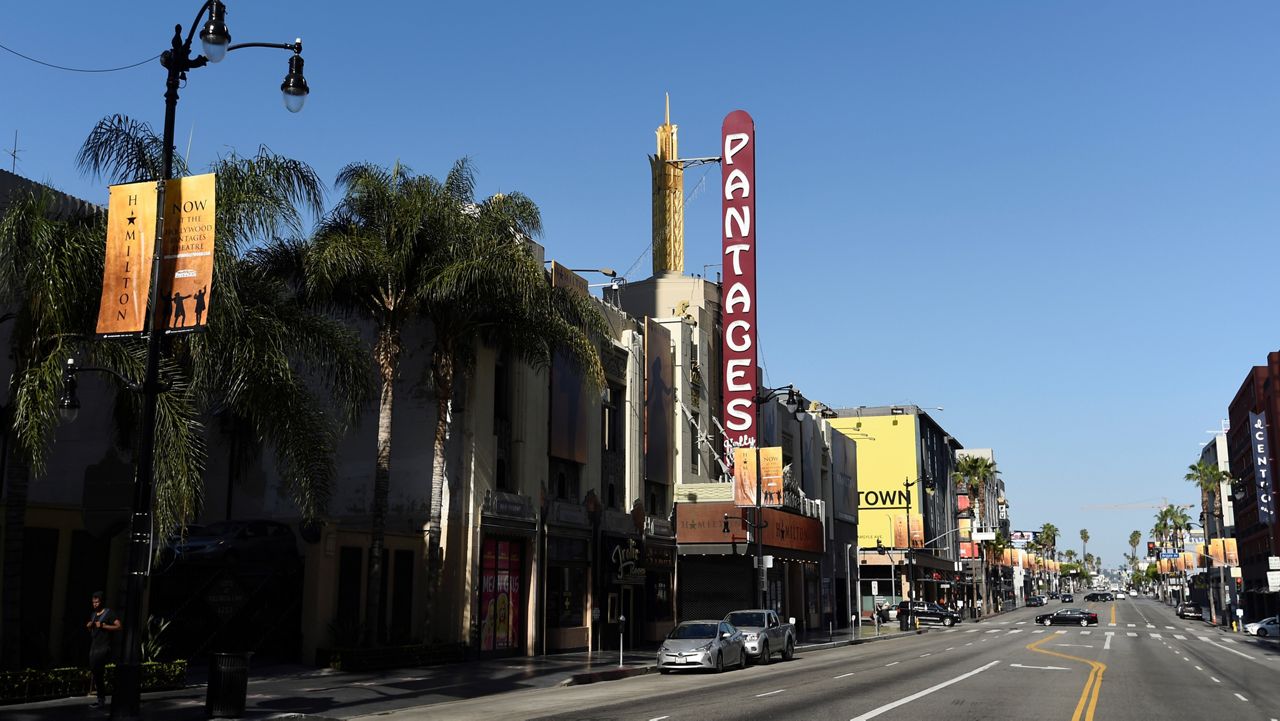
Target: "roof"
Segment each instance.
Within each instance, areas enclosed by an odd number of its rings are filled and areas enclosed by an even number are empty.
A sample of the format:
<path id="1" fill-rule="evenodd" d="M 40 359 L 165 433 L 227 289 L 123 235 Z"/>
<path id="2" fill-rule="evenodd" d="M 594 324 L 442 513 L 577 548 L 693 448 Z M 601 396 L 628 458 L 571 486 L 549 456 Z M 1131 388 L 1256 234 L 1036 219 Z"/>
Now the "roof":
<path id="1" fill-rule="evenodd" d="M 44 184 L 31 180 L 7 171 L 0 170 L 0 213 L 7 209 L 13 197 L 22 194 L 47 192 L 53 200 L 53 218 L 63 218 L 80 217 L 105 212 L 105 208 L 62 192 Z"/>

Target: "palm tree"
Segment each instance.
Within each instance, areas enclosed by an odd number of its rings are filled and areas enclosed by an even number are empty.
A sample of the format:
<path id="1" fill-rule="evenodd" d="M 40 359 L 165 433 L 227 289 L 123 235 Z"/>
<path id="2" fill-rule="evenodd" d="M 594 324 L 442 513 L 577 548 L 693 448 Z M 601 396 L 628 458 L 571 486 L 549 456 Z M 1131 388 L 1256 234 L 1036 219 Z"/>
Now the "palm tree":
<path id="1" fill-rule="evenodd" d="M 381 387 L 372 501 L 365 629 L 366 643 L 380 641 L 382 552 L 390 482 L 394 388 L 404 347 L 402 334 L 407 322 L 426 318 L 433 330 L 431 381 L 436 401 L 436 422 L 428 532 L 428 633 L 440 575 L 440 557 L 447 445 L 456 380 L 471 368 L 477 343 L 486 341 L 502 346 L 534 366 L 546 366 L 553 348 L 563 348 L 586 369 L 589 382 L 602 383 L 603 373 L 593 340 L 606 333 L 603 317 L 588 302 L 560 289 L 552 290 L 524 241 L 541 232 L 540 213 L 531 201 L 517 192 L 475 201 L 473 172 L 469 160 L 458 160 L 443 181 L 417 175 L 399 163 L 389 169 L 363 162 L 343 167 L 336 181 L 344 196 L 309 243 L 274 243 L 260 253 L 275 273 L 303 281 L 313 301 L 330 304 L 370 320 L 375 328 L 374 360 Z"/>
<path id="2" fill-rule="evenodd" d="M 987 487 L 991 479 L 998 473 L 995 463 L 988 458 L 976 456 L 963 456 L 957 461 L 956 468 L 952 475 L 953 479 L 968 492 L 974 524 L 974 530 L 981 530 L 983 521 L 982 505 L 985 500 Z M 989 560 L 984 553 L 980 563 L 982 574 L 979 592 L 983 598 L 987 597 L 986 580 Z M 986 550 L 985 544 L 978 547 Z"/>
<path id="3" fill-rule="evenodd" d="M 1130 564 L 1136 567 L 1138 547 L 1142 539 L 1141 531 L 1135 530 L 1129 535 L 1128 542 L 1131 548 L 1130 560 Z"/>
<path id="4" fill-rule="evenodd" d="M 1052 523 L 1047 522 L 1041 525 L 1040 536 L 1041 542 L 1044 546 L 1047 554 L 1050 559 L 1056 559 L 1056 543 L 1059 533 L 1059 529 Z"/>
<path id="5" fill-rule="evenodd" d="M 1202 461 L 1189 467 L 1184 479 L 1196 485 L 1199 489 L 1203 498 L 1207 500 L 1205 508 L 1205 518 L 1218 520 L 1217 532 L 1224 536 L 1221 488 L 1223 483 L 1230 483 L 1233 479 L 1229 473 Z M 1224 563 L 1219 566 L 1219 593 L 1225 593 L 1225 539 L 1223 539 Z M 1214 616 L 1214 594 L 1210 588 L 1211 616 Z M 1213 540 L 1206 532 L 1206 544 L 1212 544 Z M 1224 599 L 1221 604 L 1225 609 L 1226 603 Z"/>
<path id="6" fill-rule="evenodd" d="M 1087 529 L 1081 529 L 1079 533 L 1083 544 L 1081 557 L 1084 558 L 1088 556 L 1087 550 L 1087 546 L 1090 536 Z"/>

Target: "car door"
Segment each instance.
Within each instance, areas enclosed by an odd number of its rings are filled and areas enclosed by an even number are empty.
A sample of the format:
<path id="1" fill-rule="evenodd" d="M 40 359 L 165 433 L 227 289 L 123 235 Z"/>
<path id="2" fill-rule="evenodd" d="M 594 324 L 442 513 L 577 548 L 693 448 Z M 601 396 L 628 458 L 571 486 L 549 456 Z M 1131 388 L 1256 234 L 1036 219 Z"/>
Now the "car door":
<path id="1" fill-rule="evenodd" d="M 718 642 L 724 661 L 724 666 L 736 665 L 742 662 L 741 653 L 741 645 L 736 642 L 736 631 L 728 622 L 722 621 L 719 623 L 718 638 Z M 728 634 L 728 638 L 724 637 Z"/>

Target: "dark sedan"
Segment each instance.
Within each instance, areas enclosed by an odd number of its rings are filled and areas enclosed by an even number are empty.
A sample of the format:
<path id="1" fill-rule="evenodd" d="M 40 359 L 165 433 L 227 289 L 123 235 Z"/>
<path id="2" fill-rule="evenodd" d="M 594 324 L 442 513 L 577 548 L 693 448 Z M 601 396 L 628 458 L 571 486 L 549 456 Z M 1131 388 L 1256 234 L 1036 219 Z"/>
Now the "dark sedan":
<path id="1" fill-rule="evenodd" d="M 1045 626 L 1058 625 L 1074 625 L 1085 626 L 1098 624 L 1098 617 L 1097 613 L 1082 608 L 1065 608 L 1053 613 L 1038 615 L 1035 620 L 1036 624 Z"/>
<path id="2" fill-rule="evenodd" d="M 1069 593 L 1064 593 L 1066 594 L 1061 594 L 1060 599 L 1061 603 L 1073 603 L 1074 599 L 1073 595 Z"/>
<path id="3" fill-rule="evenodd" d="M 1025 605 L 1028 607 L 1034 607 L 1045 606 L 1047 602 L 1045 596 L 1034 595 L 1027 597 Z"/>
<path id="4" fill-rule="evenodd" d="M 1108 592 L 1093 592 L 1085 595 L 1085 602 L 1107 602 L 1115 600 L 1112 594 Z"/>

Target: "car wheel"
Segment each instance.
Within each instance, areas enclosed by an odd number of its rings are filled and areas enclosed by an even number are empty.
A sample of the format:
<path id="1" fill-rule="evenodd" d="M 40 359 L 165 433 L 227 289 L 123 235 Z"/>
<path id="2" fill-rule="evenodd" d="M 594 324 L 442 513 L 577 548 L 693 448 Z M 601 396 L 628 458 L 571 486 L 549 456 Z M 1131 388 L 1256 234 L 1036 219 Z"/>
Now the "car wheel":
<path id="1" fill-rule="evenodd" d="M 1088 626 L 1088 619 L 1081 619 L 1080 624 L 1083 628 Z"/>
<path id="2" fill-rule="evenodd" d="M 955 622 L 953 618 L 948 617 L 943 620 L 943 626 L 948 627 L 954 626 Z"/>
<path id="3" fill-rule="evenodd" d="M 723 658 L 722 652 L 718 652 L 716 657 L 715 672 L 720 673 L 724 671 Z"/>
<path id="4" fill-rule="evenodd" d="M 782 657 L 784 661 L 791 661 L 794 656 L 794 644 L 789 638 L 786 644 Z"/>
<path id="5" fill-rule="evenodd" d="M 1265 637 L 1269 635 L 1268 630 L 1264 627 L 1258 628 L 1258 630 L 1256 635 L 1260 637 Z"/>
<path id="6" fill-rule="evenodd" d="M 770 650 L 767 641 L 762 641 L 760 648 L 759 661 L 761 665 L 768 665 L 770 662 Z"/>
<path id="7" fill-rule="evenodd" d="M 658 671 L 661 675 L 666 675 L 670 673 L 670 669 L 663 668 L 659 668 Z"/>
<path id="8" fill-rule="evenodd" d="M 748 664 L 748 655 L 745 650 L 745 646 L 741 646 L 739 650 L 739 660 L 738 667 L 740 671 L 746 668 Z"/>
<path id="9" fill-rule="evenodd" d="M 1043 625 L 1047 627 L 1051 626 L 1052 624 L 1051 620 L 1046 619 L 1046 620 L 1042 622 Z"/>

